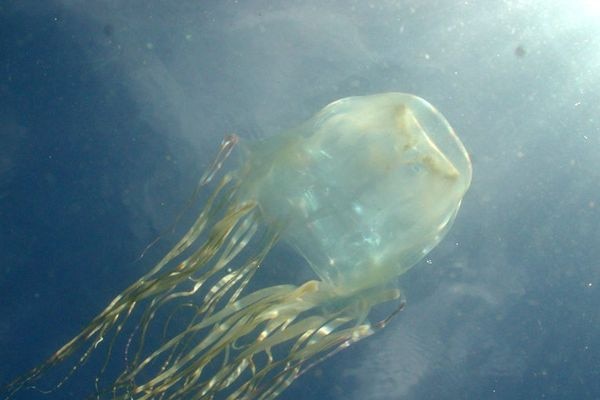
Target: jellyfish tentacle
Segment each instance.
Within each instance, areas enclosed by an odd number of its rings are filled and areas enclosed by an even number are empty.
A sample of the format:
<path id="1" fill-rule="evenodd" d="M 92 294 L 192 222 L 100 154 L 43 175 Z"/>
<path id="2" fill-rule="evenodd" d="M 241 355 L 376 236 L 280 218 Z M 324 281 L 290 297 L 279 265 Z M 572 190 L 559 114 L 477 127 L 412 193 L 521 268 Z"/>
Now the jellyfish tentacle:
<path id="1" fill-rule="evenodd" d="M 219 203 L 225 204 L 229 202 L 219 198 L 225 188 L 233 182 L 234 188 L 224 195 L 228 197 L 235 191 L 235 181 L 230 173 L 223 178 L 206 203 L 204 208 L 188 231 L 177 244 L 154 268 L 112 300 L 109 304 L 85 329 L 59 349 L 46 361 L 26 374 L 7 385 L 4 389 L 8 399 L 24 387 L 29 387 L 42 392 L 51 392 L 62 387 L 77 370 L 84 365 L 100 343 L 105 340 L 109 332 L 114 329 L 108 344 L 107 357 L 100 370 L 99 375 L 103 373 L 109 360 L 115 338 L 140 301 L 153 296 L 152 303 L 156 304 L 162 293 L 172 290 L 173 285 L 187 278 L 193 271 L 185 270 L 186 264 L 179 264 L 172 270 L 157 276 L 162 269 L 194 243 L 209 224 L 209 220 L 214 217 L 214 206 L 219 207 Z M 214 224 L 207 240 L 194 254 L 192 268 L 202 268 L 207 257 L 201 257 L 202 253 L 214 256 L 225 239 L 233 231 L 234 222 L 250 211 L 255 206 L 246 204 L 230 209 L 221 221 Z M 52 389 L 45 390 L 30 384 L 52 367 L 65 361 L 81 348 L 85 343 L 89 344 L 63 378 L 56 383 Z M 146 311 L 151 311 L 154 307 L 149 307 Z"/>
<path id="2" fill-rule="evenodd" d="M 146 399 L 145 394 L 163 395 L 168 399 L 180 398 L 199 393 L 199 398 L 211 398 L 218 393 L 229 390 L 249 367 L 252 375 L 236 388 L 231 388 L 231 398 L 250 396 L 264 390 L 263 398 L 273 398 L 303 372 L 303 365 L 315 355 L 334 351 L 373 333 L 370 324 L 364 322 L 365 310 L 373 306 L 372 301 L 387 301 L 399 297 L 397 289 L 385 291 L 376 298 L 369 294 L 371 300 L 351 302 L 332 315 L 324 316 L 324 305 L 329 302 L 334 293 L 313 281 L 299 287 L 275 287 L 263 290 L 270 293 L 265 296 L 248 295 L 253 299 L 243 298 L 227 306 L 211 319 L 201 321 L 194 327 L 174 338 L 141 363 L 126 379 L 132 381 L 155 359 L 181 341 L 185 336 L 215 324 L 192 349 L 186 350 L 185 356 L 179 359 L 151 380 L 135 386 L 132 393 Z M 204 377 L 204 368 L 219 356 L 226 357 L 232 352 L 237 355 L 228 362 L 224 361 L 218 372 L 208 378 Z M 276 361 L 271 354 L 271 349 L 286 344 L 291 348 L 287 357 Z M 267 360 L 259 368 L 254 359 L 258 354 L 267 354 Z M 245 347 L 237 349 L 232 346 L 239 339 L 248 343 Z M 312 313 L 303 317 L 306 312 Z"/>
<path id="3" fill-rule="evenodd" d="M 219 151 L 212 164 L 203 175 L 197 184 L 195 189 L 182 209 L 177 215 L 172 223 L 165 232 L 172 233 L 175 227 L 182 217 L 185 211 L 187 211 L 196 200 L 202 188 L 212 181 L 217 173 L 220 171 L 225 161 L 230 155 L 234 148 L 239 142 L 239 136 L 232 134 L 224 137 L 221 143 Z M 164 235 L 161 234 L 148 244 L 141 253 L 137 260 L 138 261 L 142 259 L 150 248 L 154 246 L 162 237 Z"/>
<path id="4" fill-rule="evenodd" d="M 208 262 L 217 255 L 218 251 L 214 251 L 220 248 L 228 236 L 233 236 L 230 240 L 237 241 L 236 234 L 231 234 L 235 229 L 237 221 L 243 218 L 245 214 L 251 211 L 252 205 L 242 207 L 239 209 L 233 209 L 216 224 L 206 244 L 186 259 L 180 263 L 171 271 L 156 279 L 156 281 L 161 283 L 159 290 L 165 294 L 156 295 L 145 311 L 140 323 L 141 328 L 140 333 L 141 342 L 139 346 L 138 355 L 142 352 L 144 342 L 148 327 L 159 307 L 170 301 L 187 294 L 192 295 L 202 286 L 204 282 L 224 267 L 220 264 L 218 260 L 213 268 L 203 272 L 204 277 L 200 280 L 196 280 L 191 290 L 172 293 L 178 286 L 199 271 L 207 267 Z M 138 357 L 137 355 L 133 363 L 137 363 Z M 227 229 L 222 229 L 224 226 L 230 227 Z M 248 228 L 241 227 L 243 230 Z"/>
<path id="5" fill-rule="evenodd" d="M 231 134 L 225 136 L 222 140 L 219 151 L 217 155 L 210 166 L 199 181 L 199 186 L 203 186 L 210 182 L 222 167 L 224 162 L 230 155 L 233 149 L 239 142 L 239 137 L 235 134 Z"/>
<path id="6" fill-rule="evenodd" d="M 349 304 L 328 320 L 323 317 L 321 325 L 308 330 L 296 343 L 286 359 L 280 361 L 280 365 L 272 364 L 271 369 L 280 368 L 280 372 L 267 383 L 261 383 L 261 379 L 258 374 L 253 378 L 253 382 L 248 381 L 249 387 L 254 387 L 251 391 L 257 399 L 273 399 L 292 383 L 296 378 L 323 360 L 349 346 L 355 342 L 369 336 L 374 333 L 371 325 L 364 320 L 364 308 L 370 308 L 376 304 L 393 300 L 399 297 L 398 289 L 383 290 L 377 297 L 369 293 L 365 295 L 365 299 L 370 298 L 374 301 L 366 301 L 361 304 Z M 266 375 L 269 371 L 265 369 L 261 375 Z M 343 329 L 337 329 L 344 326 L 349 326 Z"/>
<path id="7" fill-rule="evenodd" d="M 213 287 L 208 290 L 204 298 L 203 305 L 197 309 L 195 318 L 202 318 L 202 326 L 195 326 L 183 334 L 175 337 L 157 351 L 142 361 L 138 360 L 143 352 L 141 345 L 137 351 L 135 360 L 118 380 L 115 386 L 120 387 L 125 387 L 149 364 L 167 351 L 171 352 L 164 364 L 162 370 L 167 370 L 169 364 L 181 363 L 184 352 L 176 347 L 184 344 L 195 330 L 200 330 L 224 317 L 223 313 L 215 315 L 216 319 L 211 318 L 217 303 L 222 300 L 227 293 L 231 292 L 227 302 L 233 307 L 231 313 L 241 306 L 237 299 L 268 252 L 278 238 L 277 228 L 265 234 L 260 242 L 261 250 L 247 261 L 244 266 L 228 272 L 218 280 Z M 228 245 L 218 245 L 226 249 L 214 263 L 212 268 L 198 270 L 199 275 L 194 278 L 195 285 L 208 279 L 220 271 L 231 262 L 231 258 L 237 256 L 242 249 L 248 244 L 256 232 L 254 217 L 250 211 L 247 219 L 237 223 L 238 230 L 230 235 Z M 181 292 L 169 292 L 163 297 L 155 300 L 149 307 L 156 309 L 158 304 L 163 305 L 180 297 L 179 294 L 188 296 L 192 292 L 185 291 Z M 141 336 L 142 344 L 146 334 L 146 329 L 154 314 L 147 309 L 142 320 Z M 206 260 L 190 262 L 193 255 L 184 262 L 188 271 L 192 265 L 200 265 L 206 267 Z"/>

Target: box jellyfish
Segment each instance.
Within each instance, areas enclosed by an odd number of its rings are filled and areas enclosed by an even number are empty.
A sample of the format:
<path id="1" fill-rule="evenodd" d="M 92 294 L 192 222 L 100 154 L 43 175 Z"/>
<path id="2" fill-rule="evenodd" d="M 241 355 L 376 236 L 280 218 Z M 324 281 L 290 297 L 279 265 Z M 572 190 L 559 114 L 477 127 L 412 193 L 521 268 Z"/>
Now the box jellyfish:
<path id="1" fill-rule="evenodd" d="M 374 305 L 401 298 L 394 279 L 408 270 L 437 245 L 450 228 L 472 179 L 469 155 L 445 118 L 425 100 L 406 93 L 386 93 L 368 96 L 344 98 L 331 103 L 306 122 L 278 136 L 250 143 L 231 135 L 224 140 L 216 160 L 202 178 L 199 187 L 213 189 L 188 231 L 154 267 L 110 302 L 87 327 L 42 364 L 3 389 L 7 399 L 23 389 L 39 388 L 39 379 L 61 365 L 67 368 L 64 378 L 53 384 L 53 391 L 65 385 L 94 354 L 103 351 L 91 398 L 125 399 L 273 399 L 305 371 L 332 354 L 373 333 L 388 321 L 371 324 L 367 316 Z M 301 255 L 314 273 L 314 279 L 301 284 L 261 285 L 251 279 L 272 248 L 282 240 Z M 234 147 L 239 154 L 237 165 L 227 159 Z"/>

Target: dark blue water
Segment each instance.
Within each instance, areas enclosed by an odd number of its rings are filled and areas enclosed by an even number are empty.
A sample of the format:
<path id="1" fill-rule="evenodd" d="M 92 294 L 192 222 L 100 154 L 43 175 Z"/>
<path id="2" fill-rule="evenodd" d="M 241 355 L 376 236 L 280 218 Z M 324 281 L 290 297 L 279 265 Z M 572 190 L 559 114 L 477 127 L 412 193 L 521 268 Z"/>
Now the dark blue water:
<path id="1" fill-rule="evenodd" d="M 395 90 L 413 92 L 430 100 L 445 114 L 473 156 L 474 180 L 451 233 L 429 257 L 399 281 L 409 303 L 385 330 L 309 371 L 281 396 L 286 399 L 600 399 L 600 349 L 599 322 L 600 248 L 600 121 L 597 116 L 600 52 L 597 9 L 582 2 L 525 2 L 518 5 L 468 5 L 449 1 L 358 3 L 283 2 L 275 6 L 267 2 L 167 3 L 157 1 L 61 2 L 7 1 L 0 3 L 0 361 L 0 383 L 6 383 L 44 360 L 86 325 L 115 296 L 148 269 L 174 239 L 163 240 L 139 261 L 143 248 L 171 225 L 224 134 L 234 132 L 249 138 L 270 135 L 298 123 L 330 101 L 343 96 Z M 99 360 L 94 360 L 58 392 L 45 396 L 29 390 L 15 398 L 79 399 L 95 391 L 89 384 Z M 295 267 L 302 262 L 283 248 L 272 259 L 274 273 L 289 259 Z"/>

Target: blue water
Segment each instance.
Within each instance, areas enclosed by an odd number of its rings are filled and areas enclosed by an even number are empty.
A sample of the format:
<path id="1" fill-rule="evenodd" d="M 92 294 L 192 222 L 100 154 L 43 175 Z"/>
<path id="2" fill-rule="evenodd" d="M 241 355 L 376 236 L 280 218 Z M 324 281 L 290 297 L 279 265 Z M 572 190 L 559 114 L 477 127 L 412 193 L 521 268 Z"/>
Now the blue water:
<path id="1" fill-rule="evenodd" d="M 141 260 L 137 260 L 145 246 L 170 226 L 224 135 L 232 132 L 250 138 L 272 135 L 305 119 L 330 101 L 344 96 L 390 91 L 409 91 L 427 99 L 444 113 L 473 157 L 474 179 L 452 231 L 437 249 L 399 281 L 407 299 L 407 307 L 382 331 L 309 371 L 280 396 L 285 399 L 600 399 L 599 289 L 600 283 L 600 122 L 598 115 L 600 73 L 600 10 L 591 2 L 534 1 L 511 3 L 437 1 L 363 2 L 233 2 L 89 1 L 80 3 L 65 1 L 7 1 L 0 3 L 0 361 L 0 385 L 38 364 L 85 326 L 114 296 L 141 275 L 168 247 L 170 238 L 160 243 Z M 94 388 L 78 383 L 95 374 L 92 365 L 61 390 L 46 396 L 27 390 L 15 398 L 80 399 Z M 271 261 L 274 274 L 286 262 L 306 273 L 298 257 L 290 258 L 283 247 Z"/>

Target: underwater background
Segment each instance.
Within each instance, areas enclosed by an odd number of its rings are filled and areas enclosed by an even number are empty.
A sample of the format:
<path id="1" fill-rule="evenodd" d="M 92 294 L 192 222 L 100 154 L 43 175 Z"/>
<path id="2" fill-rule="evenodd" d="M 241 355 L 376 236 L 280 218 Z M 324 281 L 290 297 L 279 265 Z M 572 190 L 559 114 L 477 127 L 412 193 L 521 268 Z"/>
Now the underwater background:
<path id="1" fill-rule="evenodd" d="M 310 370 L 281 395 L 281 399 L 600 399 L 600 93 L 600 3 L 591 0 L 487 1 L 158 1 L 2 0 L 0 8 L 0 385 L 38 364 L 79 331 L 119 292 L 145 272 L 175 239 L 168 236 L 139 260 L 144 248 L 170 226 L 227 133 L 251 139 L 270 136 L 303 121 L 326 104 L 341 97 L 391 91 L 411 92 L 428 100 L 445 115 L 471 154 L 475 175 L 451 233 L 428 257 L 399 280 L 408 305 L 385 329 Z M 281 247 L 268 261 L 273 274 L 311 276 L 303 260 Z M 77 374 L 65 388 L 46 396 L 28 390 L 15 398 L 80 399 L 94 388 L 77 386 Z"/>

